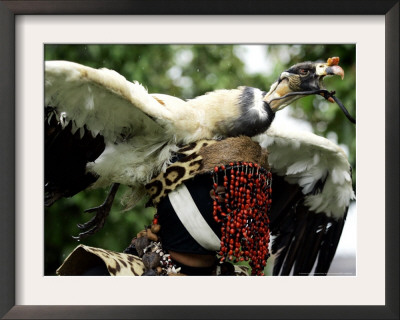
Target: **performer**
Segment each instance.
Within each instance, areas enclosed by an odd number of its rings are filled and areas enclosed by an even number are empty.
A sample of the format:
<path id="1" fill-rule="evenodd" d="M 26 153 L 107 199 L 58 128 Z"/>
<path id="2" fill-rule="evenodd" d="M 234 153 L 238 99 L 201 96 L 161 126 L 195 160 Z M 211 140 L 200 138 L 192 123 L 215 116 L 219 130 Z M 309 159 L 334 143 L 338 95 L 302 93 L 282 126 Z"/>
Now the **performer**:
<path id="1" fill-rule="evenodd" d="M 258 143 L 244 136 L 222 140 L 204 140 L 182 147 L 165 173 L 161 173 L 146 186 L 150 198 L 148 205 L 156 206 L 157 210 L 151 225 L 137 234 L 128 248 L 123 253 L 128 256 L 132 255 L 140 258 L 143 264 L 143 272 L 135 270 L 131 272 L 143 275 L 247 275 L 250 268 L 253 275 L 262 275 L 269 254 L 268 247 L 269 243 L 268 212 L 271 202 L 271 193 L 272 175 L 268 170 L 267 154 Z M 114 253 L 106 250 L 108 257 L 104 259 L 95 259 L 96 263 L 84 270 L 80 268 L 81 275 L 107 275 L 110 269 L 122 269 L 123 263 L 117 268 L 113 267 L 115 261 L 109 266 L 107 262 Z M 82 260 L 82 245 L 75 250 L 81 254 L 71 254 L 59 269 L 57 274 L 69 274 Z M 127 267 L 141 261 L 137 259 L 131 261 L 126 256 Z M 101 254 L 90 248 L 87 255 Z M 249 262 L 241 265 L 232 265 L 239 262 Z M 117 254 L 119 262 L 124 254 Z"/>

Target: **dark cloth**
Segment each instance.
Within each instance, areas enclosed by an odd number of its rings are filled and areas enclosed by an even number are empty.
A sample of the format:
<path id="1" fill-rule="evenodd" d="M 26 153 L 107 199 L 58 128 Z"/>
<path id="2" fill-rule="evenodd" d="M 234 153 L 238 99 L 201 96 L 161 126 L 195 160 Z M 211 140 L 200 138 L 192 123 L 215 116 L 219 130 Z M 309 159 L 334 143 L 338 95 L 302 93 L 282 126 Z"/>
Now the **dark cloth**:
<path id="1" fill-rule="evenodd" d="M 100 263 L 100 264 L 94 266 L 82 273 L 82 276 L 110 276 L 110 275 L 106 266 L 104 263 Z"/>
<path id="2" fill-rule="evenodd" d="M 174 261 L 172 262 L 177 266 L 175 267 L 181 268 L 180 273 L 191 276 L 207 276 L 212 275 L 215 270 L 216 266 L 216 264 L 213 265 L 209 267 L 193 267 L 187 266 L 178 262 Z"/>
<path id="3" fill-rule="evenodd" d="M 207 250 L 200 246 L 192 237 L 183 225 L 174 210 L 167 196 L 162 199 L 158 206 L 159 222 L 161 226 L 160 233 L 162 244 L 164 249 L 178 252 L 196 254 L 215 254 L 215 252 Z M 211 174 L 201 174 L 203 175 L 198 175 L 192 179 L 184 182 L 199 210 L 208 224 L 219 238 L 221 237 L 221 226 L 213 220 L 213 200 L 210 196 L 210 192 L 213 187 L 213 182 Z"/>

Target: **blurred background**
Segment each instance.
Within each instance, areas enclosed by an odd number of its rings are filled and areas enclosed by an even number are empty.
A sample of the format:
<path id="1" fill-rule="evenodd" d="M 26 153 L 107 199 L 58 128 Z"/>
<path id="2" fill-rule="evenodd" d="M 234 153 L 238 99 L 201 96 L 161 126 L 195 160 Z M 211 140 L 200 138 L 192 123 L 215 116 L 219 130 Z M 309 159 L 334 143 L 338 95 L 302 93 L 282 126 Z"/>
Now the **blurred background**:
<path id="1" fill-rule="evenodd" d="M 333 77 L 323 80 L 327 89 L 336 91 L 336 95 L 355 118 L 356 111 L 355 91 L 356 85 L 356 46 L 351 44 L 341 45 L 194 45 L 61 45 L 45 45 L 45 60 L 68 60 L 92 67 L 113 69 L 130 81 L 137 80 L 145 86 L 150 93 L 161 93 L 175 96 L 184 99 L 189 99 L 217 89 L 229 89 L 244 85 L 259 88 L 267 92 L 271 84 L 276 81 L 280 73 L 295 63 L 306 61 L 325 60 L 329 57 L 340 56 L 340 66 L 345 70 L 345 78 Z M 104 201 L 108 190 L 83 191 L 69 199 L 61 199 L 51 207 L 45 209 L 45 233 L 44 237 L 45 275 L 53 275 L 62 262 L 79 243 L 70 236 L 78 236 L 79 230 L 76 225 L 90 220 L 92 215 L 82 211 L 100 204 Z M 355 191 L 356 183 L 356 145 L 355 126 L 349 122 L 337 105 L 328 103 L 321 96 L 310 96 L 297 101 L 277 114 L 274 121 L 276 124 L 313 132 L 327 138 L 341 146 L 347 154 L 353 170 L 353 185 Z M 150 222 L 155 212 L 153 208 L 144 208 L 144 202 L 126 213 L 119 201 L 124 193 L 124 189 L 120 188 L 110 214 L 103 229 L 81 242 L 87 245 L 121 252 L 128 246 L 132 238 Z M 356 218 L 355 201 L 351 205 L 343 234 L 337 253 L 330 270 L 330 275 L 356 275 Z"/>

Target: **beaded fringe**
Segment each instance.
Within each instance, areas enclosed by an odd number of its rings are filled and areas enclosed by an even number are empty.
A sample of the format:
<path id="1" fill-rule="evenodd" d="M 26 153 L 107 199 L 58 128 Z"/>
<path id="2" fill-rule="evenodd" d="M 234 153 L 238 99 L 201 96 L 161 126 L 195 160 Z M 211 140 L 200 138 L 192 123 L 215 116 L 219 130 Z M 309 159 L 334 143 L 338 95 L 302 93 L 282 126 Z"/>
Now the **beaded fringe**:
<path id="1" fill-rule="evenodd" d="M 271 205 L 272 181 L 272 173 L 254 163 L 240 162 L 235 162 L 226 166 L 215 167 L 213 174 L 213 188 L 215 196 L 213 204 L 213 216 L 215 221 L 221 224 L 221 248 L 219 252 L 220 261 L 230 260 L 234 262 L 243 261 L 249 261 L 252 275 L 264 275 L 263 270 L 269 255 L 269 245 L 270 237 L 268 213 Z"/>

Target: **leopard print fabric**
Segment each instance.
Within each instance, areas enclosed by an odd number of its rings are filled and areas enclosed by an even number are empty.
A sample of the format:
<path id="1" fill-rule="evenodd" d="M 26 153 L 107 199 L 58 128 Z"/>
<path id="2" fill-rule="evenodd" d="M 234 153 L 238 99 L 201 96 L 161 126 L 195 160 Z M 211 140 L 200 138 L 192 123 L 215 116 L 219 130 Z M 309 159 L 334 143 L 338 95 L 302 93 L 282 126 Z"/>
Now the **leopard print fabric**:
<path id="1" fill-rule="evenodd" d="M 190 144 L 178 150 L 177 154 L 180 158 L 180 160 L 170 165 L 165 172 L 161 173 L 145 186 L 147 191 L 150 196 L 148 206 L 151 205 L 156 206 L 160 202 L 162 198 L 172 191 L 183 182 L 194 177 L 200 171 L 204 168 L 203 159 L 199 152 L 201 148 L 203 148 L 215 143 L 215 140 L 202 140 Z"/>
<path id="2" fill-rule="evenodd" d="M 82 275 L 87 270 L 91 268 L 91 267 L 100 263 L 104 263 L 108 271 L 111 276 L 140 276 L 145 272 L 145 267 L 142 261 L 139 257 L 129 254 L 121 253 L 94 247 L 87 246 L 81 244 L 75 248 L 73 252 L 68 256 L 60 267 L 56 271 L 57 275 L 66 275 L 70 276 L 75 275 Z"/>
<path id="3" fill-rule="evenodd" d="M 141 258 L 130 254 L 123 253 L 87 246 L 81 244 L 75 248 L 73 252 L 68 256 L 60 267 L 56 271 L 57 275 L 62 276 L 78 276 L 83 274 L 93 266 L 103 262 L 106 267 L 110 276 L 141 276 L 146 270 Z M 243 265 L 234 265 L 234 272 L 236 276 L 249 276 L 248 267 Z M 179 273 L 169 273 L 168 276 L 184 276 L 184 274 L 177 272 Z M 220 275 L 220 271 L 218 267 L 215 271 L 215 275 Z"/>
<path id="4" fill-rule="evenodd" d="M 177 155 L 179 160 L 171 165 L 163 172 L 154 178 L 145 186 L 150 198 L 146 206 L 153 206 L 157 207 L 162 198 L 175 189 L 185 181 L 193 178 L 199 174 L 211 173 L 216 166 L 226 165 L 232 162 L 251 162 L 260 164 L 263 168 L 269 168 L 266 151 L 262 150 L 258 143 L 245 136 L 229 138 L 220 141 L 214 140 L 202 140 L 190 144 L 178 150 Z"/>

